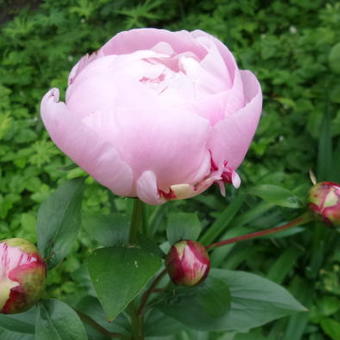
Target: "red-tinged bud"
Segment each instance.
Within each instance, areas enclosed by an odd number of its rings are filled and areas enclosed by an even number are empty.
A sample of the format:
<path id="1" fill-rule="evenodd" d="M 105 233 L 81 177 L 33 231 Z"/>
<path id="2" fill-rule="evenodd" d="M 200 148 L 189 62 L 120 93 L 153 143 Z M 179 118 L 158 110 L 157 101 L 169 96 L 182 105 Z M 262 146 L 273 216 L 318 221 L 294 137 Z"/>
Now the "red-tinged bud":
<path id="1" fill-rule="evenodd" d="M 31 243 L 23 239 L 16 238 L 0 241 L 0 313 L 11 314 L 24 312 L 34 305 L 40 298 L 43 291 L 46 275 L 46 266 L 43 260 L 40 256 L 36 247 Z"/>
<path id="2" fill-rule="evenodd" d="M 207 252 L 204 246 L 197 242 L 188 240 L 184 240 L 177 243 L 172 246 L 166 260 L 166 265 L 168 273 L 172 281 L 177 285 L 192 286 L 199 284 L 207 277 L 210 267 L 210 260 Z"/>
<path id="3" fill-rule="evenodd" d="M 340 225 L 340 184 L 332 182 L 320 182 L 312 187 L 309 193 L 309 208 L 316 214 L 322 217 L 324 221 L 329 224 L 336 225 Z"/>

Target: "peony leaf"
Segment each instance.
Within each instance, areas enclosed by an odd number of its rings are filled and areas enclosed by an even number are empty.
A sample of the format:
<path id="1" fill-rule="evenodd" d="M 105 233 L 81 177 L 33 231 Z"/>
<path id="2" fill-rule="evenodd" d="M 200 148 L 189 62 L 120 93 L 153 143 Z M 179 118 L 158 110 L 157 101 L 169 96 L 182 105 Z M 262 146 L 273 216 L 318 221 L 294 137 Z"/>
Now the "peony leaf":
<path id="1" fill-rule="evenodd" d="M 83 324 L 75 311 L 66 304 L 58 300 L 50 299 L 41 302 L 39 305 L 39 309 L 37 315 L 35 330 L 35 340 L 47 340 L 45 339 L 54 340 L 87 340 L 88 338 Z"/>
<path id="2" fill-rule="evenodd" d="M 160 269 L 161 263 L 161 259 L 153 253 L 147 251 L 139 248 L 115 247 L 103 248 L 95 250 L 88 260 L 88 265 L 90 274 L 93 284 L 106 315 L 109 321 L 115 319 L 119 313 L 125 309 L 129 303 L 138 295 L 155 273 Z"/>
<path id="3" fill-rule="evenodd" d="M 83 189 L 83 180 L 73 180 L 65 183 L 61 186 L 41 205 L 38 213 L 37 230 L 39 251 L 46 260 L 50 269 L 62 261 L 65 256 L 67 256 L 75 240 L 76 240 L 81 223 L 81 215 L 80 213 Z"/>
<path id="4" fill-rule="evenodd" d="M 196 240 L 201 232 L 202 227 L 200 222 L 196 213 L 185 213 L 179 212 L 177 213 L 171 213 L 168 215 L 167 236 L 168 240 L 171 245 L 181 240 Z"/>

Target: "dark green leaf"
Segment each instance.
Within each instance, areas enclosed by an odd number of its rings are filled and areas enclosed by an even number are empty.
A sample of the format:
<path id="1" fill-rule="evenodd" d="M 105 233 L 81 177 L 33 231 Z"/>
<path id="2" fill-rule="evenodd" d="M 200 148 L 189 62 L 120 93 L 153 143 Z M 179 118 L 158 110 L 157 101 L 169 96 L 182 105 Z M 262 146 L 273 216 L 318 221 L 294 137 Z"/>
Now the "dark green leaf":
<path id="1" fill-rule="evenodd" d="M 76 240 L 81 223 L 81 216 L 80 212 L 83 189 L 83 180 L 73 180 L 65 183 L 56 190 L 41 206 L 38 213 L 37 229 L 38 241 L 38 246 L 41 253 L 46 260 L 50 268 L 58 264 L 70 251 L 73 243 Z"/>
<path id="2" fill-rule="evenodd" d="M 337 74 L 340 74 L 340 43 L 337 43 L 337 44 L 333 46 L 330 52 L 329 57 L 329 65 L 332 71 Z"/>
<path id="3" fill-rule="evenodd" d="M 57 300 L 51 299 L 43 301 L 39 304 L 39 310 L 37 316 L 35 331 L 35 340 L 85 340 L 88 338 L 83 324 L 74 310 L 66 304 Z"/>
<path id="4" fill-rule="evenodd" d="M 215 327 L 220 323 L 221 318 L 228 313 L 230 306 L 230 294 L 228 286 L 223 280 L 210 276 L 203 283 L 195 287 L 177 287 L 167 293 L 162 297 L 162 301 L 157 307 L 165 314 L 194 329 L 205 330 L 215 330 Z"/>
<path id="5" fill-rule="evenodd" d="M 28 312 L 25 313 L 13 315 L 8 315 L 0 314 L 0 327 L 7 330 L 15 332 L 20 333 L 34 334 L 34 321 L 29 317 L 25 317 L 25 316 Z"/>
<path id="6" fill-rule="evenodd" d="M 111 248 L 104 248 L 96 250 L 88 259 L 89 272 L 94 286 L 100 301 L 107 317 L 110 321 L 116 318 L 119 313 L 125 309 L 129 302 L 133 300 L 157 271 L 161 268 L 161 259 L 154 254 L 138 248 L 113 247 Z"/>
<path id="7" fill-rule="evenodd" d="M 284 251 L 278 258 L 272 266 L 269 271 L 267 278 L 277 283 L 281 283 L 284 279 L 294 267 L 296 263 L 297 258 L 301 255 L 301 250 L 291 247 Z"/>
<path id="8" fill-rule="evenodd" d="M 162 307 L 163 312 L 179 320 L 183 312 L 183 323 L 191 321 L 190 326 L 203 330 L 223 330 L 241 332 L 245 332 L 252 328 L 258 327 L 271 321 L 294 313 L 306 310 L 291 294 L 282 287 L 268 280 L 253 274 L 237 271 L 233 271 L 218 269 L 213 269 L 209 275 L 209 279 L 217 279 L 221 280 L 229 287 L 231 296 L 231 309 L 221 316 L 209 317 L 205 316 L 205 322 L 196 316 L 202 312 L 202 308 L 198 311 L 198 307 L 190 313 L 181 311 L 185 308 L 191 309 L 190 305 L 184 303 L 180 304 L 181 299 L 177 305 L 179 308 L 171 308 L 171 305 L 164 303 Z M 181 301 L 187 301 L 190 297 L 184 295 Z M 195 318 L 201 321 L 196 323 Z M 192 320 L 187 320 L 191 316 Z"/>
<path id="9" fill-rule="evenodd" d="M 326 111 L 323 117 L 320 131 L 318 152 L 317 169 L 317 173 L 318 181 L 328 180 L 331 175 L 332 171 L 332 146 L 331 123 L 331 116 L 327 105 Z"/>
<path id="10" fill-rule="evenodd" d="M 172 335 L 186 328 L 186 326 L 181 323 L 173 318 L 166 315 L 156 308 L 152 308 L 151 312 L 147 316 L 145 319 L 144 330 L 145 336 L 150 337 L 158 337 Z"/>
<path id="11" fill-rule="evenodd" d="M 246 197 L 242 194 L 237 195 L 231 202 L 224 210 L 215 221 L 206 231 L 200 239 L 199 241 L 205 245 L 207 245 L 214 241 L 219 235 L 225 231 L 229 224 L 233 219 L 240 209 Z"/>
<path id="12" fill-rule="evenodd" d="M 201 224 L 198 218 L 196 213 L 186 213 L 179 212 L 175 213 L 170 213 L 168 216 L 167 232 L 167 236 L 168 240 L 171 245 L 181 240 L 196 240 L 201 232 Z"/>
<path id="13" fill-rule="evenodd" d="M 90 317 L 100 325 L 104 328 L 111 332 L 116 333 L 127 335 L 129 334 L 129 329 L 130 325 L 127 316 L 122 313 L 112 322 L 108 322 L 105 317 L 105 315 L 102 307 L 98 300 L 92 296 L 85 296 L 77 305 L 75 309 Z"/>
<path id="14" fill-rule="evenodd" d="M 25 334 L 21 333 L 13 332 L 3 329 L 0 328 L 0 339 L 3 340 L 36 340 L 33 334 Z"/>
<path id="15" fill-rule="evenodd" d="M 264 200 L 276 205 L 289 208 L 297 208 L 301 207 L 301 204 L 297 196 L 296 196 L 290 191 L 282 187 L 276 185 L 268 184 L 262 184 L 264 185 L 259 185 L 249 190 L 250 193 L 263 199 Z"/>
<path id="16" fill-rule="evenodd" d="M 90 215 L 86 216 L 83 220 L 83 224 L 85 228 L 91 237 L 97 241 L 101 245 L 107 247 L 118 245 L 122 245 L 126 244 L 128 240 L 129 230 L 129 220 L 127 216 L 117 213 L 109 215 Z"/>

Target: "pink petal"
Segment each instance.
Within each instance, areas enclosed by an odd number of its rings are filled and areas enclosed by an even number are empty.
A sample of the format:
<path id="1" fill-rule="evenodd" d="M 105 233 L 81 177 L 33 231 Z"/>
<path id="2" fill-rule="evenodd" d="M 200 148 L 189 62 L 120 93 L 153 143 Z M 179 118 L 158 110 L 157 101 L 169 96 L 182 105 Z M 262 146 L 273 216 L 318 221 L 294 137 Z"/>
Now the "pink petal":
<path id="1" fill-rule="evenodd" d="M 214 126 L 209 143 L 209 147 L 211 151 L 214 162 L 220 166 L 227 160 L 229 166 L 235 170 L 236 170 L 243 160 L 256 130 L 262 109 L 262 94 L 259 82 L 253 74 L 249 71 L 240 71 L 243 84 L 244 92 L 246 103 L 244 107 L 232 114 L 227 115 L 225 119 Z"/>
<path id="2" fill-rule="evenodd" d="M 162 29 L 144 28 L 142 29 L 135 29 L 119 33 L 106 43 L 101 49 L 105 55 L 122 54 L 128 54 L 138 50 L 149 50 L 151 49 L 160 42 L 168 43 L 176 53 L 180 53 L 190 51 L 196 54 L 199 58 L 203 58 L 206 54 L 205 48 L 201 46 L 194 40 L 189 32 L 185 31 L 172 32 Z"/>
<path id="3" fill-rule="evenodd" d="M 206 146 L 209 136 L 210 129 L 208 121 L 198 116 L 179 108 L 174 109 L 154 97 L 145 95 L 145 98 L 134 98 L 138 104 L 138 107 L 125 99 L 122 104 L 118 101 L 114 112 L 109 110 L 96 112 L 86 118 L 85 123 L 88 127 L 101 136 L 103 140 L 116 147 L 123 160 L 132 167 L 135 180 L 145 171 L 150 170 L 154 172 L 158 183 L 158 188 L 166 191 L 172 184 L 188 183 L 193 184 L 206 176 L 210 170 L 210 155 Z"/>
<path id="4" fill-rule="evenodd" d="M 132 189 L 132 172 L 129 166 L 121 160 L 113 145 L 101 138 L 100 134 L 96 134 L 93 130 L 88 129 L 66 106 L 63 102 L 59 102 L 59 93 L 58 89 L 51 89 L 44 97 L 41 104 L 41 113 L 44 124 L 56 145 L 76 163 L 103 185 L 109 188 L 116 194 L 125 196 L 133 194 Z"/>
<path id="5" fill-rule="evenodd" d="M 155 173 L 149 170 L 148 171 L 144 171 L 137 181 L 136 186 L 137 195 L 140 199 L 146 203 L 153 205 L 157 205 L 161 204 L 165 202 L 165 199 L 160 197 Z"/>

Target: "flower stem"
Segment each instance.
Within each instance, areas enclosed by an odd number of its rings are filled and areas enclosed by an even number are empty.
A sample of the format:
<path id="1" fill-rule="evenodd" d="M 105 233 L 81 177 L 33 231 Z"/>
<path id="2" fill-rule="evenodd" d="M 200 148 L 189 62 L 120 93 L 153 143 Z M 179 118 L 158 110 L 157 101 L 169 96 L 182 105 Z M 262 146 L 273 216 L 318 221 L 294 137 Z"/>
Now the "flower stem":
<path id="1" fill-rule="evenodd" d="M 297 225 L 301 225 L 306 223 L 313 219 L 312 218 L 308 213 L 304 214 L 288 223 L 281 226 L 276 227 L 269 229 L 259 231 L 235 237 L 225 240 L 213 243 L 205 247 L 210 250 L 210 249 L 230 244 L 241 241 L 255 238 L 260 237 L 267 235 L 272 234 L 286 230 Z"/>
<path id="2" fill-rule="evenodd" d="M 150 296 L 154 290 L 155 288 L 166 273 L 168 271 L 165 269 L 163 269 L 155 278 L 148 289 L 146 290 L 141 299 L 141 303 L 138 309 L 138 315 L 143 315 L 145 307 Z"/>
<path id="3" fill-rule="evenodd" d="M 129 244 L 134 245 L 138 244 L 138 235 L 143 228 L 144 224 L 144 209 L 143 202 L 138 199 L 134 199 L 133 208 L 131 218 L 129 234 Z M 127 309 L 130 316 L 131 326 L 131 339 L 136 340 L 144 340 L 144 335 L 143 326 L 144 320 L 143 315 L 139 314 L 137 305 L 136 300 L 130 303 Z"/>
<path id="4" fill-rule="evenodd" d="M 130 338 L 133 340 L 144 340 L 144 330 L 143 332 L 144 320 L 143 315 L 140 315 L 136 306 L 135 301 L 134 301 L 129 304 L 128 308 L 128 312 L 130 316 L 131 324 L 132 337 Z"/>
<path id="5" fill-rule="evenodd" d="M 129 238 L 129 243 L 132 244 L 136 244 L 138 241 L 138 234 L 143 227 L 144 213 L 144 209 L 143 202 L 138 199 L 134 199 L 133 209 L 132 211 L 130 227 Z"/>
<path id="6" fill-rule="evenodd" d="M 102 334 L 107 337 L 114 338 L 119 338 L 126 339 L 126 336 L 122 335 L 123 334 L 111 332 L 106 329 L 99 324 L 90 317 L 87 315 L 79 311 L 77 311 L 77 313 L 80 318 L 83 322 L 85 322 L 92 327 Z"/>

